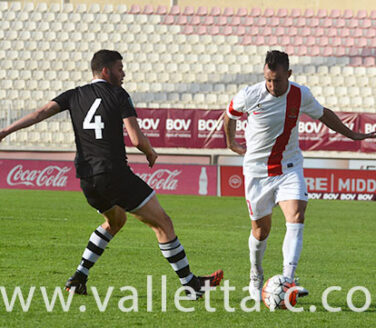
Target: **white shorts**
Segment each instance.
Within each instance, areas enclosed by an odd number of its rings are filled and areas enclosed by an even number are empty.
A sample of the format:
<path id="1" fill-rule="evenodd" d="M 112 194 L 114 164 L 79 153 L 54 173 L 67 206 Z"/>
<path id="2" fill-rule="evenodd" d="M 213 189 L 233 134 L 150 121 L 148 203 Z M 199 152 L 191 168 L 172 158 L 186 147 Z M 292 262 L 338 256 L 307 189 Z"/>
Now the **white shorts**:
<path id="1" fill-rule="evenodd" d="M 269 177 L 254 177 L 245 175 L 245 195 L 250 215 L 251 220 L 257 220 L 272 213 L 272 209 L 281 201 L 290 200 L 301 200 L 308 201 L 308 194 L 302 170 L 294 170 L 282 175 Z"/>

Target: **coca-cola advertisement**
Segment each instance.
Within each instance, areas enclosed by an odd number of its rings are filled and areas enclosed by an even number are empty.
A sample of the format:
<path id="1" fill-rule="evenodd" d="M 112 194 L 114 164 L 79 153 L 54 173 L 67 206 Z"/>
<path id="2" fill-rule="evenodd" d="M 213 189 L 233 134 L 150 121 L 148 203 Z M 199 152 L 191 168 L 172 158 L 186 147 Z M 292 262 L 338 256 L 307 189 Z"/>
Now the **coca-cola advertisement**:
<path id="1" fill-rule="evenodd" d="M 67 161 L 20 160 L 11 160 L 5 159 L 0 161 L 0 188 L 13 189 L 33 189 L 56 190 L 70 190 L 75 191 L 80 190 L 80 182 L 75 176 L 75 170 L 73 162 Z M 217 171 L 216 166 L 203 165 L 180 165 L 156 164 L 153 168 L 149 168 L 147 164 L 136 164 L 130 164 L 133 171 L 154 189 L 157 193 L 166 194 L 209 195 L 217 195 Z"/>
<path id="2" fill-rule="evenodd" d="M 75 176 L 75 169 L 73 163 L 68 161 L 49 161 L 27 160 L 0 160 L 0 188 L 21 189 L 35 189 L 58 190 L 80 190 L 79 180 Z"/>
<path id="3" fill-rule="evenodd" d="M 157 193 L 164 194 L 201 195 L 203 196 L 208 195 L 217 196 L 217 170 L 216 166 L 204 165 L 180 165 L 160 164 L 156 165 L 152 168 L 150 168 L 145 164 L 131 164 L 130 166 L 135 174 L 139 176 L 154 189 Z"/>

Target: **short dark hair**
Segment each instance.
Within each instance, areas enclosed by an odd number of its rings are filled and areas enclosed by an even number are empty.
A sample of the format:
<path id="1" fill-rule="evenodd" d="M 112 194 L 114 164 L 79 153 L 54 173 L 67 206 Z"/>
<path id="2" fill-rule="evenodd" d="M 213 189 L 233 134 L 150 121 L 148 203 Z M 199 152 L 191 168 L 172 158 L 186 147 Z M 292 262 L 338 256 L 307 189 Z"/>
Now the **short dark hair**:
<path id="1" fill-rule="evenodd" d="M 120 54 L 119 52 L 111 50 L 102 49 L 102 50 L 97 51 L 93 56 L 92 60 L 91 61 L 91 68 L 93 73 L 97 73 L 101 72 L 104 67 L 111 68 L 112 68 L 113 64 L 118 60 L 122 60 L 123 58 Z"/>
<path id="2" fill-rule="evenodd" d="M 272 50 L 267 52 L 265 60 L 265 65 L 268 65 L 269 69 L 273 71 L 277 70 L 277 66 L 282 66 L 286 71 L 289 70 L 289 60 L 288 55 L 287 53 L 276 50 Z"/>

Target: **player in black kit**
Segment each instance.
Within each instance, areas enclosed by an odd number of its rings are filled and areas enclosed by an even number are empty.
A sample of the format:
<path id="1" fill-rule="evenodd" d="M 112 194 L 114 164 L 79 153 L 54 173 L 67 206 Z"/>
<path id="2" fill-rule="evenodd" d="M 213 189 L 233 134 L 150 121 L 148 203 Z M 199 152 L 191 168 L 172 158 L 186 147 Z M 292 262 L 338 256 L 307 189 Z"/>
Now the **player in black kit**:
<path id="1" fill-rule="evenodd" d="M 87 294 L 86 282 L 90 269 L 102 254 L 107 245 L 127 221 L 126 211 L 131 212 L 135 217 L 149 226 L 154 230 L 163 256 L 167 259 L 177 274 L 182 285 L 187 286 L 187 294 L 196 299 L 203 295 L 205 282 L 211 286 L 218 286 L 223 277 L 223 271 L 219 270 L 209 276 L 195 276 L 190 270 L 185 252 L 177 237 L 171 220 L 160 205 L 153 189 L 131 171 L 127 163 L 123 133 L 123 123 L 128 133 L 132 144 L 145 154 L 151 168 L 158 157 L 147 138 L 141 131 L 137 121 L 137 115 L 129 94 L 121 87 L 125 74 L 123 70 L 122 57 L 117 51 L 101 50 L 95 53 L 91 61 L 91 67 L 93 74 L 93 81 L 87 85 L 66 91 L 36 111 L 22 118 L 0 131 L 0 141 L 9 134 L 18 130 L 35 124 L 64 110 L 69 110 L 73 126 L 77 151 L 75 161 L 76 171 L 88 203 L 104 216 L 105 222 L 93 232 L 76 271 L 66 284 L 66 289 L 77 294 Z"/>

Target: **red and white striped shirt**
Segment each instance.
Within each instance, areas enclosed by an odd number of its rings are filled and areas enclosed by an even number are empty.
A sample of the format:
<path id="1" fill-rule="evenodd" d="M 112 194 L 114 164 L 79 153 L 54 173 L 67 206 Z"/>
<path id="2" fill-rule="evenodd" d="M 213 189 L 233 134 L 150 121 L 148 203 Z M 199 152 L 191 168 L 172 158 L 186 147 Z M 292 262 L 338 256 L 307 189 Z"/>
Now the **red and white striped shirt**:
<path id="1" fill-rule="evenodd" d="M 278 97 L 271 95 L 266 88 L 265 82 L 261 82 L 254 85 L 242 89 L 232 100 L 227 109 L 227 115 L 232 119 L 239 119 L 243 113 L 247 113 L 248 117 L 247 122 L 247 127 L 245 133 L 247 149 L 244 159 L 243 168 L 244 175 L 250 175 L 255 177 L 276 176 L 297 168 L 301 168 L 303 164 L 303 157 L 299 147 L 298 134 L 298 123 L 300 114 L 304 113 L 315 119 L 320 118 L 323 114 L 323 106 L 319 104 L 313 96 L 308 88 L 293 82 L 289 82 L 289 87 L 285 94 Z"/>

